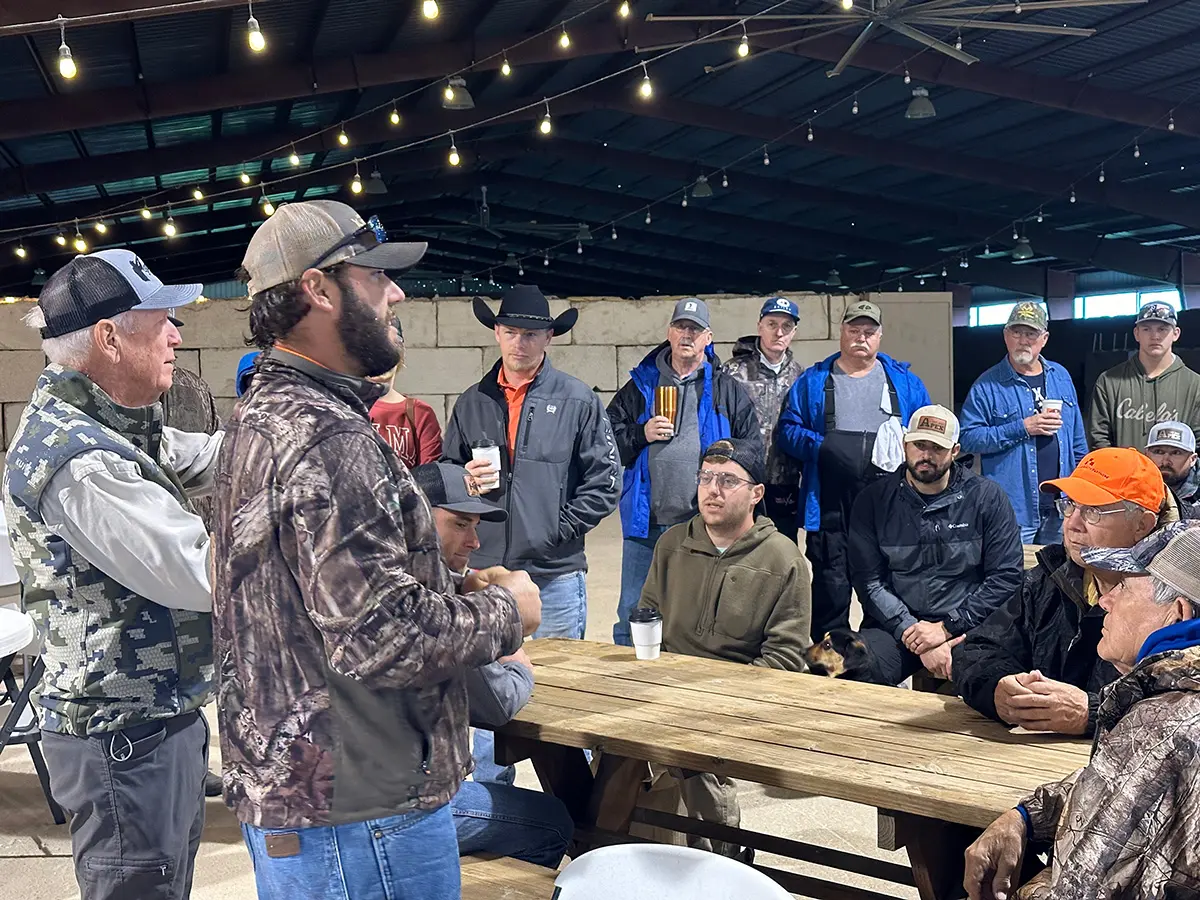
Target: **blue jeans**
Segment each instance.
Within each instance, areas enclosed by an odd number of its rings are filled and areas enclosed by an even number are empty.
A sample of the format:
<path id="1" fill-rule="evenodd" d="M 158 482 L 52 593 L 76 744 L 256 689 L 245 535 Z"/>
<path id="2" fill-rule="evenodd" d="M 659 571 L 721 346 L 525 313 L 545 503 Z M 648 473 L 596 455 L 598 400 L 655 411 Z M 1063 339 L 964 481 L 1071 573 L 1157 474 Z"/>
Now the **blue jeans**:
<path id="1" fill-rule="evenodd" d="M 574 824 L 563 802 L 552 795 L 505 785 L 487 784 L 465 781 L 452 801 L 451 806 L 460 855 L 483 853 L 516 858 L 537 865 L 556 869 L 566 852 L 573 834 Z"/>
<path id="2" fill-rule="evenodd" d="M 1056 510 L 1052 508 L 1046 512 L 1039 512 L 1039 522 L 1033 526 L 1020 528 L 1022 544 L 1057 544 L 1062 542 L 1062 536 L 1063 520 Z"/>
<path id="3" fill-rule="evenodd" d="M 584 639 L 587 616 L 586 576 L 582 570 L 554 577 L 533 579 L 541 592 L 542 610 L 541 624 L 531 638 L 556 637 Z M 494 734 L 489 731 L 476 729 L 472 753 L 475 763 L 474 779 L 478 782 L 512 785 L 515 779 L 515 768 L 497 766 L 494 759 Z"/>
<path id="4" fill-rule="evenodd" d="M 623 542 L 620 596 L 618 606 L 618 620 L 613 627 L 613 640 L 616 645 L 633 646 L 628 618 L 638 606 L 642 590 L 650 568 L 656 543 L 669 526 L 650 525 L 647 538 L 625 538 Z"/>
<path id="5" fill-rule="evenodd" d="M 386 818 L 335 826 L 267 829 L 242 824 L 243 836 L 251 855 L 259 900 L 378 900 L 461 900 L 461 877 L 454 823 L 449 803 L 433 811 L 416 811 Z M 271 838 L 276 856 L 269 855 L 267 839 Z M 298 840 L 298 853 L 291 855 L 295 835 Z"/>

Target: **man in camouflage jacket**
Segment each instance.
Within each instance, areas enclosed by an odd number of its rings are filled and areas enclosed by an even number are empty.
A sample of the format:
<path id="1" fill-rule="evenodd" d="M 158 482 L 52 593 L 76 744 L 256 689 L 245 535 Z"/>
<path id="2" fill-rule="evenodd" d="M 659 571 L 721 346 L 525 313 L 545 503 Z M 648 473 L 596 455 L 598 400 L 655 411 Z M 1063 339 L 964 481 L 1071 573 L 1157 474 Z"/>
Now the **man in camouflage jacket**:
<path id="1" fill-rule="evenodd" d="M 37 624 L 47 668 L 38 692 L 44 750 L 56 801 L 69 812 L 77 880 L 83 899 L 187 898 L 204 819 L 203 783 L 207 766 L 208 728 L 199 710 L 211 697 L 212 660 L 208 534 L 187 494 L 210 489 L 221 435 L 191 434 L 164 427 L 158 398 L 171 384 L 179 334 L 170 310 L 197 299 L 201 285 L 165 286 L 128 250 L 108 250 L 76 258 L 49 280 L 27 321 L 39 329 L 50 364 L 41 375 L 9 449 L 4 485 L 7 521 L 25 605 Z"/>
<path id="2" fill-rule="evenodd" d="M 459 899 L 459 857 L 449 801 L 470 769 L 466 672 L 514 652 L 537 625 L 538 593 L 526 573 L 490 572 L 468 579 L 460 596 L 443 561 L 431 509 L 404 465 L 368 421 L 368 410 L 385 389 L 365 379 L 392 369 L 401 354 L 388 306 L 404 297 L 385 272 L 415 264 L 426 245 L 391 244 L 343 203 L 314 201 L 284 205 L 256 231 L 243 262 L 251 296 L 250 331 L 265 351 L 249 389 L 231 415 L 218 467 L 214 604 L 219 709 L 225 797 L 242 823 L 261 897 Z M 371 865 L 329 866 L 337 855 Z"/>
<path id="3" fill-rule="evenodd" d="M 761 309 L 757 335 L 743 337 L 736 343 L 731 360 L 723 366 L 723 371 L 743 386 L 751 398 L 757 415 L 766 455 L 765 510 L 779 532 L 795 542 L 798 534 L 798 504 L 800 469 L 797 460 L 777 449 L 773 437 L 783 403 L 792 385 L 803 371 L 803 366 L 795 360 L 790 349 L 799 318 L 799 307 L 792 301 L 781 296 L 766 299 Z"/>

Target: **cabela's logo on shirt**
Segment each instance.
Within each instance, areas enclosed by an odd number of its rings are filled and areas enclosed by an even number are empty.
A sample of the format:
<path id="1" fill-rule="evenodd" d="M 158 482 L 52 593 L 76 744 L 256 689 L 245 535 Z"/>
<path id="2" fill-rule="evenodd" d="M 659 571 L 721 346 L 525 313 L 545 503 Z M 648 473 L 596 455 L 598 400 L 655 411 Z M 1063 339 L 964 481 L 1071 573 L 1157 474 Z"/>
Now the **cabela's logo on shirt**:
<path id="1" fill-rule="evenodd" d="M 1125 420 L 1152 422 L 1179 420 L 1178 409 L 1168 409 L 1164 403 L 1160 403 L 1157 409 L 1144 402 L 1136 407 L 1132 398 L 1124 397 L 1119 402 L 1116 409 L 1116 417 Z"/>

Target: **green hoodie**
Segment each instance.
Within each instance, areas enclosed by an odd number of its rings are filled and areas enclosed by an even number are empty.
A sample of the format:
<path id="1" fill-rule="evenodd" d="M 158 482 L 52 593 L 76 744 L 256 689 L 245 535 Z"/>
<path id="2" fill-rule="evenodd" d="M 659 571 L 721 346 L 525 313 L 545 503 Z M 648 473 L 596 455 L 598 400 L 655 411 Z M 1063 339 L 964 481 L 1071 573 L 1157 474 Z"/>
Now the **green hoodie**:
<path id="1" fill-rule="evenodd" d="M 1194 429 L 1200 424 L 1200 375 L 1190 370 L 1178 356 L 1165 372 L 1154 378 L 1148 378 L 1138 356 L 1135 356 L 1101 374 L 1096 383 L 1089 412 L 1087 432 L 1089 445 L 1093 450 L 1104 447 L 1129 447 L 1144 452 L 1151 427 L 1159 421 L 1176 421 L 1186 423 Z"/>
<path id="2" fill-rule="evenodd" d="M 804 652 L 810 645 L 811 612 L 810 573 L 807 563 L 797 545 L 779 533 L 768 517 L 760 516 L 750 530 L 721 553 L 715 547 L 699 514 L 689 521 L 670 528 L 656 544 L 649 573 L 640 598 L 640 606 L 659 610 L 663 618 L 662 650 L 666 651 L 793 671 L 805 671 Z"/>

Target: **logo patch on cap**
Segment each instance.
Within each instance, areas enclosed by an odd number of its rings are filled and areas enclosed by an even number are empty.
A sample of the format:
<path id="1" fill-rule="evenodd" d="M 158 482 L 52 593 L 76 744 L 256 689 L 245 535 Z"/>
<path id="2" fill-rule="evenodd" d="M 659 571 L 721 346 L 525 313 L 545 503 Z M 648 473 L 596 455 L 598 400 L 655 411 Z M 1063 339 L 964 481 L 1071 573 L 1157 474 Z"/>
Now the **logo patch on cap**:
<path id="1" fill-rule="evenodd" d="M 788 300 L 781 298 L 776 300 L 775 306 L 779 309 L 790 309 L 791 304 Z"/>
<path id="2" fill-rule="evenodd" d="M 1176 429 L 1160 429 L 1157 435 L 1158 440 L 1168 440 L 1182 442 L 1184 438 L 1183 433 Z"/>
<path id="3" fill-rule="evenodd" d="M 151 274 L 143 261 L 139 257 L 134 256 L 130 264 L 132 271 L 143 281 L 149 283 L 151 280 Z"/>
<path id="4" fill-rule="evenodd" d="M 919 419 L 917 431 L 926 431 L 946 435 L 947 428 L 947 424 L 946 420 L 929 416 L 923 416 Z"/>
<path id="5" fill-rule="evenodd" d="M 1023 303 L 1018 305 L 1016 312 L 1017 317 L 1024 319 L 1036 320 L 1040 319 L 1039 310 L 1030 303 Z"/>
<path id="6" fill-rule="evenodd" d="M 687 301 L 684 306 L 685 311 L 692 312 L 696 312 L 698 308 L 697 303 L 691 301 Z"/>

